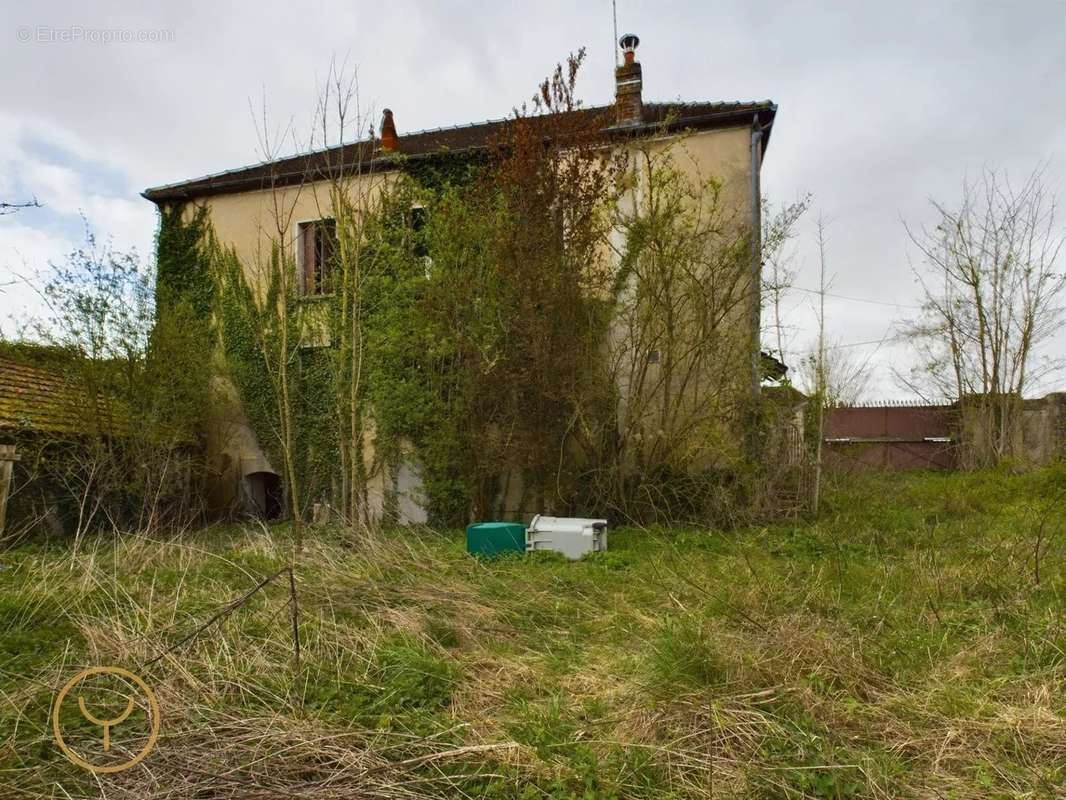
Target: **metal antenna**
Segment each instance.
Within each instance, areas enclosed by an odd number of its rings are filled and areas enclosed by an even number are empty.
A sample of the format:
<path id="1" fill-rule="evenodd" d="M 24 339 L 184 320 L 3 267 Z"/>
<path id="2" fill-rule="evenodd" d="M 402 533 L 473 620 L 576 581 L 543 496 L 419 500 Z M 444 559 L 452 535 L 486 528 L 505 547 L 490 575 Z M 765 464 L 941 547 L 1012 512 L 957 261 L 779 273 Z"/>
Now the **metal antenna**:
<path id="1" fill-rule="evenodd" d="M 618 50 L 618 37 L 617 14 L 617 0 L 612 0 L 613 28 L 613 49 L 615 60 L 615 66 L 619 67 Z"/>

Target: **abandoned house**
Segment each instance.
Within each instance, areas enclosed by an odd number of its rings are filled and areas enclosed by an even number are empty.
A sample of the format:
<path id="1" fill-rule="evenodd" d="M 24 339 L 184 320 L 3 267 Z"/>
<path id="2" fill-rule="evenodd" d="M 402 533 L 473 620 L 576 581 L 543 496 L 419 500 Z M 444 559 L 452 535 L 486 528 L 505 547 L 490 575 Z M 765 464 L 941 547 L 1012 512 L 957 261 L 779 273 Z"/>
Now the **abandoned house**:
<path id="1" fill-rule="evenodd" d="M 280 199 L 289 209 L 284 237 L 292 243 L 300 289 L 311 296 L 322 292 L 334 233 L 329 182 L 323 175 L 338 164 L 344 169 L 367 172 L 366 181 L 385 179 L 390 172 L 423 160 L 460 157 L 486 150 L 508 121 L 490 121 L 408 133 L 402 132 L 402 114 L 386 110 L 378 137 L 146 190 L 142 195 L 163 210 L 204 208 L 217 243 L 235 252 L 243 264 L 254 264 L 268 246 L 265 237 L 277 220 L 270 218 Z M 759 242 L 761 218 L 760 173 L 777 109 L 773 102 L 644 102 L 642 68 L 635 56 L 637 37 L 628 35 L 621 40 L 625 60 L 615 71 L 616 102 L 611 106 L 584 108 L 570 113 L 605 119 L 601 134 L 611 147 L 624 149 L 652 141 L 664 144 L 684 136 L 685 159 L 678 159 L 678 170 L 716 177 L 721 183 L 721 200 L 755 243 Z M 236 404 L 225 418 L 228 432 L 211 455 L 217 475 L 214 505 L 242 505 L 269 517 L 281 514 L 279 473 Z M 756 245 L 745 260 L 743 280 L 748 289 L 744 309 L 732 321 L 745 357 L 728 367 L 736 372 L 736 392 L 757 394 L 767 368 L 779 377 L 784 367 L 761 354 L 759 344 L 759 290 L 760 256 Z M 392 476 L 392 485 L 377 487 L 378 503 L 386 489 L 398 493 L 400 520 L 410 523 L 426 520 L 420 503 L 418 468 L 407 463 Z M 530 510 L 504 497 L 501 513 L 520 516 Z M 647 361 L 654 365 L 658 354 L 649 352 Z"/>

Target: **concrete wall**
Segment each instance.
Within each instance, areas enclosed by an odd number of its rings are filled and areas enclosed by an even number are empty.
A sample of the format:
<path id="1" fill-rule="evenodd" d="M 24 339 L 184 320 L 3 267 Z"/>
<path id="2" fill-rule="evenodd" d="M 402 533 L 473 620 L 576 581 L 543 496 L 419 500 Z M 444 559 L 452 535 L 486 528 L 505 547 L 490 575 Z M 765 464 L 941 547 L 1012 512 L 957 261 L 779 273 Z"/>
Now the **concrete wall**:
<path id="1" fill-rule="evenodd" d="M 989 451 L 998 443 L 1002 445 L 1006 457 L 1027 465 L 1041 465 L 1066 455 L 1066 393 L 1054 393 L 1041 398 L 1020 400 L 1015 397 L 988 399 L 978 396 L 965 397 L 960 407 L 960 424 L 963 443 L 963 461 L 966 466 L 979 465 L 987 460 Z"/>
<path id="2" fill-rule="evenodd" d="M 1021 443 L 1023 458 L 1032 463 L 1045 464 L 1053 460 L 1066 457 L 1066 391 L 1050 394 L 1038 400 L 1027 400 L 1023 402 L 1021 429 Z"/>

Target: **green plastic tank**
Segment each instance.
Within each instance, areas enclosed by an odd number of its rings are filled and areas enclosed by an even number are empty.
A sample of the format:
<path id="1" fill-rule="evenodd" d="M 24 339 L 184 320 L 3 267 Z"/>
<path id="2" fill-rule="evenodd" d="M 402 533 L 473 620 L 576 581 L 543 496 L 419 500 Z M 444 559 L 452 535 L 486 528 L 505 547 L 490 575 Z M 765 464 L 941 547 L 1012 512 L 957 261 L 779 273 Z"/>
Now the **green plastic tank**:
<path id="1" fill-rule="evenodd" d="M 526 528 L 522 523 L 506 522 L 481 522 L 468 525 L 466 531 L 467 551 L 474 555 L 492 557 L 504 552 L 515 552 L 524 553 L 526 549 Z"/>

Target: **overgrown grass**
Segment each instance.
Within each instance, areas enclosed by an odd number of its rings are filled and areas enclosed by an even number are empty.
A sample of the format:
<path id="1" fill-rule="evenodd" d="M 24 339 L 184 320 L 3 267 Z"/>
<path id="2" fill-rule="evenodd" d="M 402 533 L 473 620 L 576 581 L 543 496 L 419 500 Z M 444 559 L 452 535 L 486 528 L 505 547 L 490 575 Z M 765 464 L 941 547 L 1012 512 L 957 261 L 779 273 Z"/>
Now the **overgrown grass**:
<path id="1" fill-rule="evenodd" d="M 147 668 L 141 666 L 289 559 L 288 529 L 214 528 L 168 542 L 140 535 L 97 538 L 75 555 L 59 545 L 27 545 L 0 555 L 0 797 L 469 797 L 1062 798 L 1066 793 L 1066 511 L 1048 500 L 1066 484 L 1066 467 L 1031 473 L 870 475 L 830 488 L 820 520 L 734 531 L 612 530 L 609 552 L 573 564 L 549 555 L 481 561 L 466 556 L 461 533 L 397 532 L 371 536 L 338 529 L 317 529 L 297 568 L 302 659 L 294 666 L 286 580 L 273 584 L 192 642 Z M 53 693 L 76 670 L 96 663 L 129 667 L 155 687 L 163 713 L 163 735 L 150 757 L 129 771 L 95 778 L 61 758 L 52 740 L 48 716 Z M 1045 521 L 1037 582 L 1035 535 Z"/>

